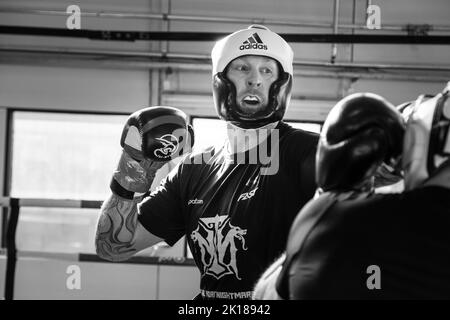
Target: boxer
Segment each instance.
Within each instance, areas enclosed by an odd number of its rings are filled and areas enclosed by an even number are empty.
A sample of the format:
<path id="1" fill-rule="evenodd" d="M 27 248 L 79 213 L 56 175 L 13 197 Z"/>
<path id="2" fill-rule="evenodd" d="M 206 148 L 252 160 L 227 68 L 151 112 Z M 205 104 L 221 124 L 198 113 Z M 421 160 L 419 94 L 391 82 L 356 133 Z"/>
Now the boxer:
<path id="1" fill-rule="evenodd" d="M 156 172 L 166 159 L 155 157 L 154 146 L 164 135 L 165 145 L 157 148 L 159 155 L 169 154 L 178 139 L 167 139 L 174 129 L 182 132 L 177 136 L 184 137 L 186 125 L 185 118 L 179 111 L 154 109 L 141 111 L 130 119 L 124 133 L 123 155 L 111 185 L 112 193 L 102 207 L 97 230 L 96 244 L 98 256 L 111 261 L 123 261 L 145 248 L 163 241 L 173 246 L 184 235 L 201 274 L 199 299 L 248 299 L 252 297 L 254 285 L 259 276 L 285 248 L 288 232 L 297 213 L 312 197 L 316 189 L 314 177 L 315 167 L 314 160 L 318 139 L 316 134 L 292 128 L 282 121 L 289 104 L 293 79 L 293 51 L 285 40 L 264 26 L 254 25 L 237 31 L 218 41 L 212 50 L 212 89 L 215 108 L 219 117 L 227 123 L 227 138 L 223 144 L 185 155 L 154 192 L 147 193 Z M 159 122 L 159 117 L 173 118 L 157 130 L 147 130 Z M 264 148 L 271 157 L 260 157 Z"/>

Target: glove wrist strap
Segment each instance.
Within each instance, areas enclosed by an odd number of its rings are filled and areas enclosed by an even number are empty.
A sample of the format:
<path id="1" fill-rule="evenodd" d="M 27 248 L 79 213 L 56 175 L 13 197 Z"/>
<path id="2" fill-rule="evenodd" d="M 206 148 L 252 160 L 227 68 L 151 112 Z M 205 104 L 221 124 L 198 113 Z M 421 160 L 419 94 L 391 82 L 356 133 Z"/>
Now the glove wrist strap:
<path id="1" fill-rule="evenodd" d="M 110 187 L 111 191 L 116 195 L 123 198 L 130 200 L 133 200 L 135 193 L 132 191 L 130 191 L 121 186 L 114 177 L 111 180 Z"/>

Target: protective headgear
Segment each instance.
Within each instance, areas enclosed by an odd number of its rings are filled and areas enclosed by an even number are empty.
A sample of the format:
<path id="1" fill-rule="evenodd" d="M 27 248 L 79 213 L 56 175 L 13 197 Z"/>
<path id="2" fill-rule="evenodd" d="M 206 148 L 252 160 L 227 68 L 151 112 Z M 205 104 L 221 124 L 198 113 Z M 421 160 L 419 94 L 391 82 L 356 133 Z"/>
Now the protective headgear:
<path id="1" fill-rule="evenodd" d="M 258 25 L 253 25 L 246 29 L 237 31 L 217 42 L 214 47 L 211 54 L 212 60 L 213 92 L 215 106 L 218 114 L 221 118 L 243 128 L 257 128 L 282 119 L 290 100 L 293 72 L 293 51 L 287 42 L 277 34 L 271 31 L 266 27 Z M 239 57 L 248 55 L 255 55 L 269 57 L 277 61 L 281 67 L 279 79 L 272 84 L 269 90 L 269 95 L 268 104 L 265 109 L 250 115 L 240 112 L 236 102 L 236 89 L 234 85 L 230 80 L 226 78 L 226 68 L 231 61 Z"/>
<path id="2" fill-rule="evenodd" d="M 405 179 L 405 189 L 409 190 L 419 185 L 432 175 L 439 167 L 442 163 L 449 159 L 450 153 L 450 81 L 443 92 L 436 95 L 437 96 L 423 95 L 419 96 L 417 100 L 405 108 L 404 112 L 407 113 L 407 127 L 404 141 L 402 166 L 404 171 Z"/>
<path id="3" fill-rule="evenodd" d="M 375 94 L 369 93 L 356 93 L 346 97 L 337 103 L 330 112 L 322 129 L 316 156 L 316 180 L 319 187 L 324 191 L 330 190 L 341 191 L 358 190 L 367 184 L 383 162 L 393 166 L 401 156 L 405 124 L 401 115 L 390 102 Z"/>

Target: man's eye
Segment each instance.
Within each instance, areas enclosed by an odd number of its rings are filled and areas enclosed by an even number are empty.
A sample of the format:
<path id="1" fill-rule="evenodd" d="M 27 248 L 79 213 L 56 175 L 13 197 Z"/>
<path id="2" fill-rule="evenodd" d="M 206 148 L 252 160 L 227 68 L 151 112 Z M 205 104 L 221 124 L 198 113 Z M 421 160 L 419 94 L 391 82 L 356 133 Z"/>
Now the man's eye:
<path id="1" fill-rule="evenodd" d="M 248 67 L 244 65 L 240 65 L 235 68 L 239 71 L 248 71 Z"/>

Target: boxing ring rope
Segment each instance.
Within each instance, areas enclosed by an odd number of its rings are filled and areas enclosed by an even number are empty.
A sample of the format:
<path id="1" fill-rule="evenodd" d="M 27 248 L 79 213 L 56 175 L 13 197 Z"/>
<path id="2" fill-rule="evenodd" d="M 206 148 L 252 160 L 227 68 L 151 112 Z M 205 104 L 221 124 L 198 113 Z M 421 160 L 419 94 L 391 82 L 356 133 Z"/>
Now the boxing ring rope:
<path id="1" fill-rule="evenodd" d="M 0 197 L 0 207 L 10 208 L 6 224 L 6 250 L 0 248 L 0 254 L 6 254 L 6 264 L 4 296 L 6 300 L 13 300 L 14 294 L 14 287 L 16 264 L 18 257 L 37 258 L 54 259 L 77 262 L 100 262 L 111 263 L 108 261 L 102 260 L 94 254 L 76 253 L 59 253 L 28 251 L 17 251 L 16 244 L 16 233 L 21 207 L 61 208 L 94 209 L 99 209 L 104 201 L 88 200 L 50 199 L 24 198 Z M 135 256 L 129 260 L 118 263 L 147 264 L 170 265 L 184 265 L 195 266 L 194 260 L 183 257 L 153 257 Z"/>
<path id="2" fill-rule="evenodd" d="M 82 208 L 99 209 L 104 201 L 88 200 L 81 200 L 59 199 L 48 199 L 26 198 L 22 198 L 22 199 L 6 197 L 0 197 L 0 207 L 7 207 L 12 206 L 13 203 L 17 201 L 19 207 L 36 207 L 59 208 Z"/>
<path id="3" fill-rule="evenodd" d="M 9 216 L 7 220 L 6 237 L 7 259 L 6 266 L 5 283 L 4 294 L 5 300 L 13 300 L 14 282 L 15 271 L 17 256 L 15 238 L 20 209 L 19 204 L 19 200 L 14 198 L 10 198 L 8 202 L 10 209 Z M 3 200 L 0 200 L 0 203 L 3 207 Z"/>

